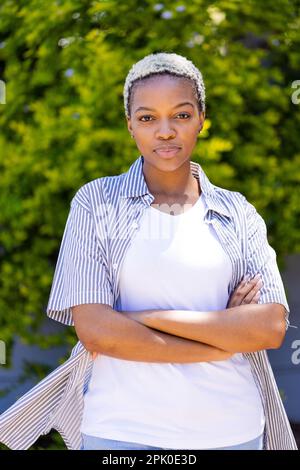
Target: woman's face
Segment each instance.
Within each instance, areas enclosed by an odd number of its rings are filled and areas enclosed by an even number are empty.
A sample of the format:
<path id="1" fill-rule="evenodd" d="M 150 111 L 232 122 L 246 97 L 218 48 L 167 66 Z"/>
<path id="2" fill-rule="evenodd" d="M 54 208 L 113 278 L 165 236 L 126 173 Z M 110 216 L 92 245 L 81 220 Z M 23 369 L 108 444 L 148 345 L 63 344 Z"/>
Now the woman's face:
<path id="1" fill-rule="evenodd" d="M 203 112 L 199 112 L 197 101 L 193 93 L 192 85 L 189 80 L 181 77 L 175 77 L 168 75 L 150 77 L 134 86 L 131 102 L 131 118 L 127 119 L 128 129 L 133 135 L 140 153 L 144 158 L 146 162 L 161 170 L 174 171 L 190 158 L 197 141 L 197 136 L 202 128 L 205 117 Z M 158 146 L 179 146 L 179 150 L 167 153 L 158 150 Z"/>

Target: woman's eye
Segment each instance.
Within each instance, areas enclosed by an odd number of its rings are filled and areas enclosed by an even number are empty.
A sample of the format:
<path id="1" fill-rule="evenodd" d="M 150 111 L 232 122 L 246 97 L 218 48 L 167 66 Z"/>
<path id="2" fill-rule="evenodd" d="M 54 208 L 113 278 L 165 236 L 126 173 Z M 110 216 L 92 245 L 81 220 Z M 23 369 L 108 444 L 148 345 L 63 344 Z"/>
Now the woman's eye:
<path id="1" fill-rule="evenodd" d="M 152 117 L 148 115 L 145 115 L 140 118 L 139 119 L 141 122 L 143 117 L 144 118 L 147 117 L 145 118 L 150 117 Z M 147 121 L 142 121 L 145 122 L 149 122 Z"/>
<path id="2" fill-rule="evenodd" d="M 149 118 L 153 117 L 149 115 L 145 115 L 140 118 L 139 119 L 140 121 L 145 122 L 149 122 L 149 120 L 144 121 L 143 118 Z M 183 116 L 181 115 L 187 116 L 188 119 L 191 116 L 187 113 L 182 112 L 184 113 L 180 113 L 176 116 Z"/>
<path id="3" fill-rule="evenodd" d="M 177 114 L 180 115 L 186 115 L 187 117 L 191 116 L 187 113 L 183 113 L 185 112 Z"/>

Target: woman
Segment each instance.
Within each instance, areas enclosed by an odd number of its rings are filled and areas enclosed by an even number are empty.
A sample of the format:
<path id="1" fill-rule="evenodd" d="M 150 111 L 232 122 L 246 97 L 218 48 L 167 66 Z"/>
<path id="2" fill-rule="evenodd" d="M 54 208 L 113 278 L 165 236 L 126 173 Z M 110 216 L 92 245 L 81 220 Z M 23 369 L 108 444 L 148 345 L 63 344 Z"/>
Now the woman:
<path id="1" fill-rule="evenodd" d="M 201 74 L 191 61 L 177 54 L 159 53 L 147 56 L 132 67 L 125 81 L 124 100 L 128 128 L 141 154 L 126 173 L 116 176 L 99 178 L 82 186 L 73 197 L 58 259 L 47 309 L 47 316 L 68 325 L 74 325 L 79 340 L 68 361 L 24 396 L 0 417 L 0 441 L 15 449 L 28 448 L 40 434 L 45 434 L 53 428 L 59 430 L 69 449 L 297 449 L 266 354 L 266 349 L 280 347 L 287 329 L 289 308 L 276 262 L 276 252 L 268 245 L 265 222 L 242 194 L 217 187 L 211 183 L 199 165 L 189 160 L 205 119 L 205 90 Z M 21 429 L 16 437 L 15 428 L 20 422 Z"/>

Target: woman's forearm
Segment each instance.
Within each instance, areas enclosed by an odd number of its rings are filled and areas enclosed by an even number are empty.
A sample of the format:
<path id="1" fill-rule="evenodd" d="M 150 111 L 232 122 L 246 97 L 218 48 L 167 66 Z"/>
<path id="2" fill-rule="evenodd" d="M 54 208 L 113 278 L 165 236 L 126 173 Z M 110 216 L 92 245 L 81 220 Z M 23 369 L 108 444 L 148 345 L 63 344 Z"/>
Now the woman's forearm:
<path id="1" fill-rule="evenodd" d="M 225 360 L 233 355 L 209 345 L 171 335 L 166 333 L 157 331 L 130 319 L 126 315 L 115 310 L 110 307 L 105 307 L 99 304 L 88 304 L 79 306 L 73 308 L 73 314 L 75 318 L 75 323 L 77 335 L 88 351 L 127 360 L 147 362 L 187 363 L 196 362 L 203 362 Z"/>
<path id="2" fill-rule="evenodd" d="M 149 330 L 149 334 L 143 335 L 143 340 L 138 333 L 130 339 L 124 338 L 106 351 L 101 350 L 102 354 L 109 356 L 131 361 L 162 363 L 190 363 L 199 362 L 222 361 L 229 359 L 233 354 L 213 346 L 190 340 L 171 335 L 145 327 Z"/>
<path id="3" fill-rule="evenodd" d="M 211 345 L 216 347 L 233 353 L 238 352 L 250 352 L 265 349 L 279 347 L 283 329 L 283 318 L 281 306 L 278 304 L 249 304 L 222 310 L 201 312 L 197 311 L 173 310 L 147 310 L 140 312 L 123 312 L 131 318 L 145 325 L 170 334 Z"/>

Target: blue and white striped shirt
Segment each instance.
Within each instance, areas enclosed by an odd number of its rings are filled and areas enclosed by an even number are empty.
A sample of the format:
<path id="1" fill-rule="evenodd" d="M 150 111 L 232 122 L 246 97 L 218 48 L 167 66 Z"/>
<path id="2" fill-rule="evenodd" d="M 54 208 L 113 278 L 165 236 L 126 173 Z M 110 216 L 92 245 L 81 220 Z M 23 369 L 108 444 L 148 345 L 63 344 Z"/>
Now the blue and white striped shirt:
<path id="1" fill-rule="evenodd" d="M 148 188 L 142 171 L 143 159 L 141 154 L 124 174 L 98 178 L 83 185 L 76 193 L 72 200 L 59 252 L 47 309 L 47 316 L 66 325 L 74 325 L 71 306 L 89 303 L 104 303 L 120 311 L 118 283 L 122 262 L 144 211 L 155 200 Z M 91 375 L 93 360 L 79 340 L 73 349 L 69 359 L 41 381 L 18 400 L 0 416 L 0 441 L 12 449 L 28 449 L 40 435 L 49 433 L 52 428 L 60 433 L 68 449 L 76 450 L 81 448 L 80 428 L 83 410 L 83 400 Z M 206 204 L 205 223 L 212 223 L 232 263 L 233 274 L 228 291 L 229 297 L 246 273 L 252 277 L 259 272 L 263 281 L 259 303 L 280 303 L 286 308 L 286 330 L 289 325 L 289 309 L 282 280 L 276 262 L 276 251 L 268 244 L 266 224 L 255 208 L 241 193 L 224 189 L 212 184 L 199 164 L 191 161 L 190 165 L 192 174 L 199 179 Z M 248 360 L 263 403 L 266 420 L 264 436 L 264 449 L 273 450 L 298 449 L 276 384 L 266 351 L 262 350 L 243 354 Z"/>

